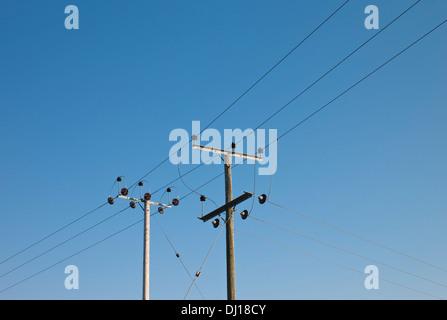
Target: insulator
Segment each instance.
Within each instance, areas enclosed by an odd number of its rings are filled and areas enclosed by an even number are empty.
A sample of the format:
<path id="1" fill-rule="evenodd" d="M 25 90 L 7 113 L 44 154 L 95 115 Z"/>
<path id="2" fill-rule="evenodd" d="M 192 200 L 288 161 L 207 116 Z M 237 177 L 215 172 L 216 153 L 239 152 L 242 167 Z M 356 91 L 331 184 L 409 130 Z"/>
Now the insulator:
<path id="1" fill-rule="evenodd" d="M 108 203 L 111 205 L 115 204 L 114 203 L 114 199 L 111 197 L 108 198 Z"/>
<path id="2" fill-rule="evenodd" d="M 194 141 L 198 140 L 198 136 L 196 135 L 192 135 L 192 140 Z"/>
<path id="3" fill-rule="evenodd" d="M 149 193 L 145 193 L 144 196 L 144 200 L 149 201 L 151 198 L 151 194 Z"/>
<path id="4" fill-rule="evenodd" d="M 234 149 L 236 148 L 236 143 L 232 142 L 231 148 Z"/>
<path id="5" fill-rule="evenodd" d="M 175 206 L 178 206 L 179 204 L 179 200 L 175 198 L 172 200 L 172 204 Z"/>
<path id="6" fill-rule="evenodd" d="M 178 253 L 176 253 L 176 257 L 179 258 L 180 256 L 180 254 Z"/>
<path id="7" fill-rule="evenodd" d="M 264 149 L 262 148 L 258 148 L 258 154 L 261 154 L 262 155 L 264 151 Z"/>
<path id="8" fill-rule="evenodd" d="M 119 176 L 117 179 L 118 182 L 121 182 L 122 180 L 121 176 L 120 178 Z"/>
<path id="9" fill-rule="evenodd" d="M 200 196 L 200 201 L 204 202 L 205 200 L 206 202 L 206 197 L 203 195 Z"/>
<path id="10" fill-rule="evenodd" d="M 245 210 L 240 213 L 243 220 L 247 219 L 247 218 L 249 214 L 247 210 Z"/>
<path id="11" fill-rule="evenodd" d="M 164 212 L 164 208 L 162 207 L 158 207 L 158 212 L 161 214 L 165 213 Z"/>
<path id="12" fill-rule="evenodd" d="M 128 189 L 124 188 L 121 189 L 121 193 L 123 196 L 127 196 L 129 192 Z"/>
<path id="13" fill-rule="evenodd" d="M 138 186 L 142 187 L 143 186 L 143 182 L 141 180 L 138 184 Z"/>
<path id="14" fill-rule="evenodd" d="M 201 271 L 197 271 L 195 275 L 197 277 L 199 277 L 201 275 Z"/>
<path id="15" fill-rule="evenodd" d="M 212 223 L 214 228 L 217 228 L 219 226 L 220 222 L 220 221 L 218 218 L 212 221 Z"/>
<path id="16" fill-rule="evenodd" d="M 167 193 L 171 192 L 171 188 L 167 188 L 166 192 L 169 192 Z"/>
<path id="17" fill-rule="evenodd" d="M 134 209 L 136 208 L 136 203 L 133 201 L 130 202 L 130 207 Z"/>
<path id="18" fill-rule="evenodd" d="M 264 194 L 263 194 L 257 199 L 259 199 L 259 203 L 262 204 L 264 204 L 266 202 L 267 198 L 268 197 Z"/>

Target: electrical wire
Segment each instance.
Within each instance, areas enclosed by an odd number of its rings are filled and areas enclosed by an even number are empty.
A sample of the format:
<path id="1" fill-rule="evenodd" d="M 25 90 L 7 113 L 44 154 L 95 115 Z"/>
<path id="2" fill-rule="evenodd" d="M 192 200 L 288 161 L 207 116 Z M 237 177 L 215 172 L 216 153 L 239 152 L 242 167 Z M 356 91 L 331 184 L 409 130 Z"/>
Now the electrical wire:
<path id="1" fill-rule="evenodd" d="M 226 221 L 225 224 L 221 227 L 219 232 L 212 245 L 205 258 L 196 274 L 196 276 L 192 282 L 183 300 L 187 300 L 186 299 L 192 287 L 193 286 L 200 275 L 203 268 L 206 262 L 215 246 L 215 245 L 221 234 L 226 225 Z"/>
<path id="2" fill-rule="evenodd" d="M 237 142 L 238 143 L 247 137 L 287 107 L 295 101 L 315 85 L 346 61 L 367 44 L 379 35 L 419 3 L 422 0 L 418 0 L 389 23 L 366 41 L 364 42 L 358 47 L 343 59 L 321 76 L 315 81 L 286 104 L 280 108 L 265 120 L 259 124 L 256 128 L 247 135 Z M 289 129 L 286 133 L 281 135 L 274 143 L 278 143 L 279 139 L 283 137 L 290 132 L 313 116 L 356 86 L 365 80 L 370 76 L 387 64 L 393 60 L 398 56 L 407 50 L 426 36 L 434 30 L 433 30 L 427 34 L 405 49 L 397 55 L 392 58 L 385 63 L 360 81 L 327 104 L 296 125 L 291 129 Z M 194 171 L 203 165 L 205 163 L 201 163 L 201 164 L 187 172 L 182 176 L 185 176 Z M 173 183 L 179 180 L 179 177 L 168 184 L 168 185 Z M 268 148 L 272 143 L 269 143 L 264 149 L 264 150 Z M 165 186 L 157 190 L 157 191 L 162 190 Z"/>
<path id="3" fill-rule="evenodd" d="M 444 272 L 447 272 L 447 270 L 445 269 L 412 256 L 391 248 L 387 246 L 366 238 L 330 224 L 323 221 L 301 213 L 274 202 L 268 199 L 267 202 L 283 209 L 301 216 L 305 218 L 321 224 L 348 235 L 359 239 L 369 243 L 387 250 L 394 253 L 405 257 L 426 265 Z"/>
<path id="4" fill-rule="evenodd" d="M 253 217 L 249 217 L 255 220 L 271 226 L 278 229 L 307 239 L 343 252 L 369 261 L 386 267 L 394 270 L 411 276 L 443 287 L 447 288 L 447 285 L 441 283 L 424 277 L 418 275 L 405 270 L 385 263 L 359 254 L 353 252 L 331 244 L 305 235 L 288 229 L 264 220 Z"/>
<path id="5" fill-rule="evenodd" d="M 312 83 L 303 90 L 284 105 L 277 110 L 271 115 L 260 123 L 256 128 L 236 143 L 238 143 L 252 134 L 258 129 L 298 99 L 313 87 L 341 65 L 350 58 L 361 49 L 387 29 L 404 15 L 422 1 L 418 0 L 409 7 L 376 33 L 349 54 Z M 279 138 L 275 141 L 278 142 Z M 270 143 L 265 149 L 267 149 Z"/>
<path id="6" fill-rule="evenodd" d="M 191 280 L 194 281 L 194 279 L 193 277 L 184 263 L 179 253 L 176 249 L 171 241 L 168 236 L 164 229 L 161 225 L 156 217 L 154 219 L 160 229 L 164 235 L 167 241 L 168 241 L 176 256 L 178 258 L 182 265 L 184 269 L 188 275 Z M 203 294 L 196 283 L 194 283 L 195 286 L 201 296 L 202 296 L 203 300 L 206 300 Z"/>
<path id="7" fill-rule="evenodd" d="M 51 237 L 63 230 L 74 224 L 79 221 L 85 218 L 106 205 L 107 205 L 107 202 L 106 202 L 76 219 L 67 224 L 37 241 L 28 246 L 12 255 L 0 262 L 0 265 L 8 261 L 26 251 L 32 248 L 38 244 Z"/>
<path id="8" fill-rule="evenodd" d="M 182 175 L 181 175 L 179 166 L 180 164 L 177 165 L 177 166 L 179 177 L 184 186 L 186 187 L 192 192 L 200 196 L 201 196 L 201 194 L 191 188 L 187 185 L 183 179 Z M 217 203 L 212 199 L 208 197 L 206 198 L 211 201 L 216 207 L 218 207 Z"/>
<path id="9" fill-rule="evenodd" d="M 279 140 L 285 136 L 298 127 L 331 104 L 360 84 L 371 76 L 394 60 L 415 45 L 439 28 L 447 22 L 447 20 L 445 20 L 436 26 L 408 46 L 404 49 L 381 65 L 357 82 L 330 101 L 318 109 L 303 120 L 296 124 L 280 136 L 277 140 Z M 266 147 L 267 149 L 270 144 Z"/>
<path id="10" fill-rule="evenodd" d="M 130 207 L 126 207 L 118 212 L 104 219 L 90 227 L 62 242 L 38 255 L 30 259 L 16 267 L 0 275 L 0 279 L 7 275 L 20 268 L 26 265 L 48 253 L 61 246 L 76 238 L 85 233 L 113 218 L 120 214 L 126 210 Z"/>
<path id="11" fill-rule="evenodd" d="M 321 23 L 291 50 L 284 56 L 265 73 L 253 83 L 250 87 L 228 106 L 209 123 L 200 133 L 201 133 L 208 128 L 221 117 L 236 104 L 274 70 L 302 45 L 313 35 L 345 6 L 351 0 L 347 0 L 333 12 Z M 171 156 L 175 154 L 182 148 L 186 146 L 191 143 L 192 139 L 187 143 L 171 154 L 163 160 L 143 176 L 140 179 L 140 180 L 145 178 L 169 160 Z M 137 182 L 133 183 L 136 184 Z"/>
<path id="12" fill-rule="evenodd" d="M 295 249 L 273 241 L 236 229 L 234 229 L 236 232 L 255 238 L 274 245 L 293 251 L 324 262 L 335 265 L 353 272 L 363 274 L 365 273 L 361 271 L 350 267 L 321 257 L 302 251 Z M 410 287 L 381 277 L 380 280 L 415 292 L 432 297 L 433 298 L 441 300 L 445 300 L 444 298 Z"/>
<path id="13" fill-rule="evenodd" d="M 74 254 L 55 263 L 50 266 L 43 269 L 20 281 L 15 283 L 0 291 L 0 294 L 18 285 L 23 283 L 28 280 L 29 280 L 42 273 L 68 260 L 90 249 L 111 238 L 142 222 L 145 219 L 142 219 L 126 227 L 95 243 L 79 251 Z"/>
<path id="14" fill-rule="evenodd" d="M 339 62 L 302 91 L 286 104 L 280 108 L 265 120 L 258 125 L 255 130 L 256 130 L 266 123 L 282 111 L 288 106 L 299 98 L 333 71 L 336 69 L 356 53 L 366 45 L 378 36 L 389 27 L 393 24 L 414 7 L 422 1 L 418 0 L 398 16 L 372 36 Z"/>

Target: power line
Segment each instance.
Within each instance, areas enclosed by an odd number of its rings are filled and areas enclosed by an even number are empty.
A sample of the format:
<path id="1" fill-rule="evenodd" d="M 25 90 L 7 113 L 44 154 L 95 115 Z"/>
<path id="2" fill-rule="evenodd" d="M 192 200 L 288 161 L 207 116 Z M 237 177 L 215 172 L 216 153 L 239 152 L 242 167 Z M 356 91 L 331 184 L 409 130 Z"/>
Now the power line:
<path id="1" fill-rule="evenodd" d="M 37 241 L 32 244 L 21 250 L 4 260 L 0 262 L 0 265 L 8 261 L 22 253 L 26 251 L 40 243 L 56 234 L 65 229 L 84 218 L 90 215 L 101 208 L 105 206 L 107 203 L 105 203 L 101 205 L 83 215 L 69 223 L 55 231 L 51 233 Z"/>
<path id="2" fill-rule="evenodd" d="M 291 209 L 279 204 L 273 202 L 268 199 L 267 202 L 271 203 L 271 204 L 293 213 L 297 214 L 307 219 L 312 220 L 316 222 L 331 228 L 348 235 L 359 239 L 374 245 L 380 247 L 397 254 L 408 258 L 444 272 L 447 272 L 447 270 L 412 256 L 391 248 L 382 244 L 350 232 L 343 229 L 330 224 L 323 221 L 301 213 L 297 211 Z"/>
<path id="3" fill-rule="evenodd" d="M 426 37 L 439 28 L 447 22 L 447 20 L 445 20 L 435 27 L 404 49 L 377 68 L 347 89 L 341 93 L 336 97 L 301 121 L 292 127 L 280 136 L 277 140 L 279 140 L 305 122 L 324 109 L 331 104 L 350 91 L 358 85 L 367 79 L 395 59 Z M 266 148 L 271 144 L 270 143 Z"/>
<path id="4" fill-rule="evenodd" d="M 399 268 L 393 266 L 377 260 L 364 256 L 342 248 L 320 240 L 305 235 L 288 229 L 277 225 L 270 222 L 265 221 L 261 219 L 249 216 L 253 219 L 283 231 L 294 234 L 307 239 L 324 245 L 343 252 L 375 263 L 405 274 L 409 275 L 422 280 L 447 288 L 447 286 L 439 282 L 431 280 L 426 278 Z"/>
<path id="5" fill-rule="evenodd" d="M 159 222 L 158 219 L 155 218 L 155 220 L 158 226 L 164 235 L 166 239 L 170 245 L 174 252 L 176 256 L 179 260 L 183 267 L 186 272 L 191 280 L 193 281 L 194 279 L 186 266 L 183 261 L 179 253 L 176 249 L 171 241 L 168 236 L 164 229 Z M 205 300 L 205 298 L 203 294 L 197 284 L 195 284 L 195 286 L 198 291 L 204 300 Z"/>
<path id="6" fill-rule="evenodd" d="M 186 299 L 192 287 L 193 286 L 200 275 L 203 268 L 206 262 L 215 246 L 215 245 L 221 234 L 226 225 L 226 221 L 225 224 L 221 227 L 219 232 L 212 245 L 205 258 L 196 274 L 196 276 L 192 282 L 183 300 L 187 300 Z"/>
<path id="7" fill-rule="evenodd" d="M 216 121 L 236 104 L 274 70 L 315 33 L 324 25 L 346 5 L 350 0 L 347 0 L 332 13 L 310 33 L 290 51 L 284 56 L 272 67 L 252 84 L 250 87 L 228 106 L 209 123 L 201 132 L 201 133 L 205 130 Z M 145 178 L 169 160 L 171 156 L 177 152 L 182 148 L 187 145 L 192 141 L 192 137 L 188 143 L 179 148 L 180 149 L 171 154 L 163 160 L 137 181 L 139 181 Z M 131 187 L 135 185 L 138 182 L 135 182 Z"/>
<path id="8" fill-rule="evenodd" d="M 30 259 L 16 267 L 12 269 L 1 275 L 0 274 L 0 278 L 2 278 L 7 275 L 16 270 L 26 265 L 48 253 L 61 246 L 89 231 L 107 221 L 120 214 L 129 208 L 130 207 L 126 207 L 113 215 L 104 219 L 90 227 L 62 242 L 40 254 Z"/>
<path id="9" fill-rule="evenodd" d="M 269 74 L 277 67 L 286 59 L 307 40 L 325 24 L 339 11 L 351 0 L 347 0 L 338 8 L 327 18 L 316 28 L 308 35 L 297 45 L 270 69 L 260 78 L 246 91 L 231 104 L 212 121 L 203 129 L 205 130 L 211 125 L 218 119 L 251 90 Z"/>
<path id="10" fill-rule="evenodd" d="M 287 107 L 299 98 L 310 89 L 346 61 L 366 45 L 371 41 L 378 36 L 395 22 L 398 20 L 409 11 L 418 4 L 422 0 L 418 0 L 412 5 L 403 12 L 384 27 L 380 29 L 380 30 L 354 50 L 330 69 L 302 91 L 286 104 L 280 108 L 265 120 L 258 125 L 255 130 L 259 128 L 270 120 Z"/>
<path id="11" fill-rule="evenodd" d="M 66 261 L 88 250 L 109 239 L 121 233 L 142 222 L 145 219 L 142 219 L 126 227 L 95 243 L 79 251 L 74 254 L 55 263 L 50 266 L 45 268 L 22 280 L 13 284 L 6 288 L 0 291 L 0 294 L 26 281 L 31 279 L 40 274 Z"/>
<path id="12" fill-rule="evenodd" d="M 187 185 L 183 179 L 183 177 L 180 172 L 180 170 L 179 163 L 177 166 L 179 177 L 184 186 L 188 188 L 191 192 L 196 194 L 200 196 L 202 195 L 200 194 L 195 190 L 191 188 Z M 218 207 L 217 203 L 212 199 L 208 197 L 209 200 L 217 207 Z"/>
<path id="13" fill-rule="evenodd" d="M 321 261 L 335 265 L 356 273 L 365 274 L 361 271 L 350 267 L 321 257 L 302 251 L 295 249 L 273 241 L 265 239 L 260 237 L 240 230 L 234 229 L 236 231 L 242 234 L 255 238 L 274 245 L 296 252 Z M 439 300 L 444 300 L 444 298 L 431 294 L 421 290 L 406 286 L 396 282 L 385 279 L 381 277 L 381 281 L 387 282 L 394 285 L 422 294 L 426 295 Z"/>
<path id="14" fill-rule="evenodd" d="M 364 42 L 358 47 L 334 66 L 316 80 L 288 102 L 259 124 L 255 129 L 256 130 L 266 123 L 295 101 L 314 86 L 328 75 L 351 57 L 371 41 L 379 35 L 414 7 L 422 0 L 418 0 L 389 23 L 366 41 Z M 202 163 L 185 173 L 180 177 L 172 181 L 166 185 L 156 191 L 156 192 L 161 190 L 167 186 L 175 182 L 194 171 L 203 165 L 205 163 Z M 253 134 L 254 131 L 251 131 L 248 135 Z M 245 137 L 236 143 L 238 143 L 247 137 Z M 265 149 L 267 149 L 270 145 L 269 143 Z M 215 156 L 208 160 L 208 161 L 214 158 Z M 284 133 L 280 138 L 284 136 Z M 312 114 L 309 118 L 313 116 Z M 303 122 L 307 120 L 306 118 Z"/>

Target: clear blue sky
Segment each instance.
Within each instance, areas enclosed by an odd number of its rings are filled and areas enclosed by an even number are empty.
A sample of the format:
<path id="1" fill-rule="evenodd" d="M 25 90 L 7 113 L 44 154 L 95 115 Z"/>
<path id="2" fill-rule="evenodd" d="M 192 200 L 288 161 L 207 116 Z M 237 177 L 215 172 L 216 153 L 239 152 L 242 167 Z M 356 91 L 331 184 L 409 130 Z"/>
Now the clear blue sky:
<path id="1" fill-rule="evenodd" d="M 24 1 L 2 0 L 0 4 L 0 177 L 0 261 L 106 201 L 113 179 L 124 174 L 131 184 L 165 158 L 173 143 L 168 141 L 169 132 L 176 128 L 190 129 L 193 119 L 208 123 L 340 5 L 342 0 L 297 1 L 293 0 L 193 1 Z M 272 200 L 447 269 L 445 226 L 447 222 L 447 150 L 446 29 L 445 25 L 318 115 L 280 141 L 278 171 L 273 180 Z M 406 0 L 352 1 L 250 93 L 212 126 L 217 129 L 254 127 L 376 32 L 364 28 L 364 6 L 374 4 L 380 8 L 380 28 L 388 23 L 414 2 Z M 378 291 L 367 291 L 363 285 L 365 276 L 235 233 L 238 299 L 425 299 L 423 295 L 382 282 Z M 0 299 L 140 299 L 142 282 L 142 224 L 1 294 Z M 445 0 L 424 0 L 391 27 L 292 105 L 263 127 L 278 129 L 279 135 L 317 109 L 446 18 L 447 4 Z M 256 205 L 252 214 L 257 217 L 446 284 L 447 274 L 384 250 L 266 204 Z M 200 222 L 201 204 L 196 194 L 158 218 L 192 273 L 198 269 L 218 231 Z M 191 283 L 156 224 L 152 224 L 151 250 L 151 299 L 182 299 Z M 143 217 L 140 209 L 131 210 L 0 279 L 0 290 L 99 240 Z M 250 219 L 243 221 L 237 217 L 234 227 L 360 270 L 371 263 L 281 231 Z M 221 236 L 197 283 L 207 299 L 226 299 L 225 242 Z M 121 200 L 112 207 L 108 206 L 21 255 L 0 266 L 1 274 L 129 205 Z M 380 276 L 446 298 L 447 289 L 380 266 Z M 253 188 L 253 166 L 242 166 L 233 170 L 234 196 Z M 175 166 L 167 162 L 147 178 L 153 191 L 179 176 Z M 222 166 L 204 166 L 184 178 L 189 185 L 195 188 L 222 171 Z M 67 291 L 64 286 L 64 268 L 71 263 L 80 269 L 80 290 Z M 64 29 L 64 8 L 73 3 L 80 9 L 80 30 Z M 200 191 L 220 204 L 224 202 L 224 182 L 222 177 Z M 267 194 L 270 177 L 258 177 L 256 191 Z M 183 195 L 189 192 L 180 182 L 175 183 Z M 201 299 L 194 288 L 188 298 Z M 192 169 L 192 165 L 183 165 L 182 172 Z M 206 210 L 214 209 L 211 202 L 206 202 Z"/>

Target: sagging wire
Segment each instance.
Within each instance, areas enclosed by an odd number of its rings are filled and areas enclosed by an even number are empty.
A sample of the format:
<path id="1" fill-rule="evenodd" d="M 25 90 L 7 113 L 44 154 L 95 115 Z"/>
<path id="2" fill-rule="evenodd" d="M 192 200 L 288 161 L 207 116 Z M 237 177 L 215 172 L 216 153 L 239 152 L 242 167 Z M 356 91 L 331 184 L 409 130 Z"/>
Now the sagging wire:
<path id="1" fill-rule="evenodd" d="M 187 185 L 184 180 L 181 174 L 179 166 L 180 166 L 180 161 L 177 165 L 177 166 L 179 177 L 184 186 L 190 190 L 191 192 L 196 194 L 200 196 L 200 200 L 202 201 L 202 217 L 203 215 L 203 209 L 204 211 L 203 204 L 207 197 L 206 197 L 202 194 L 198 193 L 198 192 Z M 216 202 L 212 199 L 208 197 L 208 198 L 218 209 L 218 206 Z"/>

